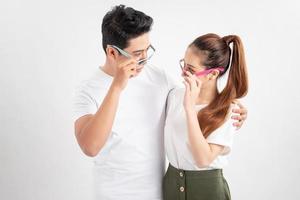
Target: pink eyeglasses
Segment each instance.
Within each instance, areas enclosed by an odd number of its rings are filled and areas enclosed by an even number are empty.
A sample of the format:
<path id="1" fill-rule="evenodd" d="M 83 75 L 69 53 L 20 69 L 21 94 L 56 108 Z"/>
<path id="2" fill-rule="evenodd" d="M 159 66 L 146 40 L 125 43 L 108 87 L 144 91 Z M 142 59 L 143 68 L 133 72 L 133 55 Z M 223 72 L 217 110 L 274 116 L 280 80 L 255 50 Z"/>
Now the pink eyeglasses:
<path id="1" fill-rule="evenodd" d="M 180 66 L 183 72 L 184 71 L 189 71 L 193 74 L 199 77 L 200 76 L 206 75 L 210 73 L 214 70 L 220 70 L 218 71 L 222 72 L 224 71 L 224 67 L 220 66 L 218 67 L 205 70 L 203 70 L 199 72 L 192 72 L 189 70 L 185 70 L 185 63 L 184 59 L 181 59 L 179 62 Z"/>

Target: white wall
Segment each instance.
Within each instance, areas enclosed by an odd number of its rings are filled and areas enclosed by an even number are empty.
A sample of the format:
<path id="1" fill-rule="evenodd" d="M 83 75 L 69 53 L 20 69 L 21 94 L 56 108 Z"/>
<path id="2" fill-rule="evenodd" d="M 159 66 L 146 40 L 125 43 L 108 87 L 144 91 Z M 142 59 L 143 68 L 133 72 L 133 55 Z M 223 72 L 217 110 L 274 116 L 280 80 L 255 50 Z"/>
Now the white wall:
<path id="1" fill-rule="evenodd" d="M 74 87 L 103 62 L 104 56 L 101 47 L 101 22 L 104 15 L 113 5 L 122 3 L 143 11 L 153 17 L 155 22 L 152 33 L 152 42 L 158 51 L 152 62 L 164 68 L 175 78 L 179 77 L 178 61 L 183 55 L 186 46 L 196 37 L 204 33 L 213 32 L 221 35 L 232 34 L 240 35 L 244 42 L 249 70 L 250 82 L 250 93 L 243 101 L 249 111 L 248 118 L 236 139 L 230 165 L 224 171 L 230 185 L 233 199 L 242 200 L 260 199 L 265 200 L 300 199 L 299 150 L 299 110 L 300 96 L 298 87 L 299 75 L 300 14 L 297 13 L 300 7 L 298 1 L 218 1 L 214 0 L 206 1 L 99 1 L 94 0 L 78 1 L 62 1 L 57 0 L 47 1 L 29 0 L 25 1 L 9 0 L 1 0 L 0 7 L 0 125 L 0 199 L 11 200 L 92 199 L 91 178 L 92 159 L 85 157 L 81 152 L 75 140 L 71 118 L 72 94 Z"/>

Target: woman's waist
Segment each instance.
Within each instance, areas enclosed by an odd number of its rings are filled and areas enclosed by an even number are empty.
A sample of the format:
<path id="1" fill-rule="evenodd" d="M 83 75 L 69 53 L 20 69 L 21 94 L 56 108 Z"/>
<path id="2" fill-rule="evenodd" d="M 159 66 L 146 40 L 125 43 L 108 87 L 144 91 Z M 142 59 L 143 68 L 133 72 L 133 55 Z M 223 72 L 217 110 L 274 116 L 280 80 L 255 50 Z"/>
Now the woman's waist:
<path id="1" fill-rule="evenodd" d="M 211 168 L 199 169 L 191 170 L 181 169 L 174 166 L 170 163 L 168 168 L 167 173 L 180 177 L 182 177 L 184 176 L 188 178 L 210 178 L 223 177 L 223 170 L 220 168 Z"/>

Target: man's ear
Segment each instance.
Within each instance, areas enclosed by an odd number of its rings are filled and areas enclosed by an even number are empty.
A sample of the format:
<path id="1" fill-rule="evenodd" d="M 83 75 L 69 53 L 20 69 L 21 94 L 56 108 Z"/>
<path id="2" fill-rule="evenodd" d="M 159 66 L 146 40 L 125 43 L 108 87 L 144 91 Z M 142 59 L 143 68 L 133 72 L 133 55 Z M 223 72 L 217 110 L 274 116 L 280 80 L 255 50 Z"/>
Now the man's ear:
<path id="1" fill-rule="evenodd" d="M 117 57 L 118 52 L 113 48 L 111 46 L 107 46 L 106 49 L 106 53 L 107 57 L 111 58 L 116 59 Z"/>

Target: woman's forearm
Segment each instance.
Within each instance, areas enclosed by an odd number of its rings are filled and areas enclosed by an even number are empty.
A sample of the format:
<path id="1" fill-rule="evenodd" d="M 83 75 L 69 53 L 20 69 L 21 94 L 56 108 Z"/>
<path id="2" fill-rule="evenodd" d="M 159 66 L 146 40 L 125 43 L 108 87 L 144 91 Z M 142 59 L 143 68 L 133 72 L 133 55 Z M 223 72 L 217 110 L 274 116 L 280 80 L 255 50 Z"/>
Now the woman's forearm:
<path id="1" fill-rule="evenodd" d="M 188 130 L 188 137 L 190 142 L 192 153 L 196 162 L 197 163 L 199 167 L 205 167 L 209 165 L 215 158 L 216 157 L 218 152 L 214 152 L 211 148 L 210 144 L 206 141 L 205 137 L 204 137 L 198 122 L 197 113 L 196 111 L 192 109 L 188 110 L 186 109 L 187 126 Z"/>

